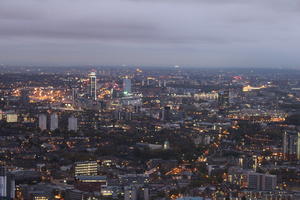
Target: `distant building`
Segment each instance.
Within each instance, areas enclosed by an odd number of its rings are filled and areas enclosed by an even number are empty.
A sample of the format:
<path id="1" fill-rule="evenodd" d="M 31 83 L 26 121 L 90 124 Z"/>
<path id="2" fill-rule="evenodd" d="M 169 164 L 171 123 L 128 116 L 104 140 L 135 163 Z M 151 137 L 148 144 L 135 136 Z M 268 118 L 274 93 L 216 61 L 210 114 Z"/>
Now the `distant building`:
<path id="1" fill-rule="evenodd" d="M 197 100 L 201 100 L 199 99 L 204 100 L 218 100 L 218 98 L 219 94 L 216 92 L 205 93 L 203 92 L 204 93 L 194 94 L 194 99 Z"/>
<path id="2" fill-rule="evenodd" d="M 124 188 L 124 200 L 149 200 L 149 189 L 144 187 L 132 186 L 127 186 L 125 187 Z"/>
<path id="3" fill-rule="evenodd" d="M 300 160 L 300 132 L 292 131 L 285 131 L 283 135 L 283 154 L 285 159 L 295 159 Z"/>
<path id="4" fill-rule="evenodd" d="M 77 162 L 75 165 L 75 176 L 89 176 L 98 175 L 98 165 L 97 161 L 88 161 L 84 162 Z"/>
<path id="5" fill-rule="evenodd" d="M 6 114 L 6 122 L 9 123 L 13 123 L 18 122 L 18 115 L 15 113 L 10 113 Z"/>
<path id="6" fill-rule="evenodd" d="M 28 105 L 30 101 L 29 94 L 29 90 L 27 89 L 22 89 L 20 92 L 20 102 L 22 106 L 26 106 Z"/>
<path id="7" fill-rule="evenodd" d="M 229 90 L 223 90 L 224 91 L 220 91 L 218 94 L 218 102 L 219 106 L 225 108 L 223 107 L 228 107 L 230 103 L 229 96 Z"/>
<path id="8" fill-rule="evenodd" d="M 170 149 L 170 145 L 169 141 L 165 141 L 163 147 L 164 150 L 169 150 Z"/>
<path id="9" fill-rule="evenodd" d="M 105 176 L 91 175 L 93 176 L 85 176 L 81 175 L 75 177 L 75 188 L 76 188 L 82 191 L 91 192 L 97 192 L 101 191 L 101 188 L 107 186 L 107 177 Z"/>
<path id="10" fill-rule="evenodd" d="M 139 96 L 127 96 L 122 98 L 121 99 L 121 104 L 125 106 L 130 106 L 128 105 L 137 106 L 141 106 L 142 104 L 142 98 Z"/>
<path id="11" fill-rule="evenodd" d="M 163 108 L 161 115 L 161 120 L 165 121 L 169 121 L 171 118 L 171 108 L 168 106 L 167 106 Z"/>
<path id="12" fill-rule="evenodd" d="M 123 192 L 123 188 L 119 186 L 105 186 L 107 187 L 102 186 L 101 189 L 101 195 L 105 197 L 114 198 L 112 199 L 117 199 L 120 194 L 121 196 Z"/>
<path id="13" fill-rule="evenodd" d="M 74 132 L 78 131 L 78 122 L 77 118 L 76 118 L 73 116 L 72 116 L 68 118 L 68 131 L 76 131 Z"/>
<path id="14" fill-rule="evenodd" d="M 275 189 L 277 184 L 277 180 L 276 175 L 264 174 L 252 172 L 250 172 L 246 174 L 247 176 L 247 188 L 251 189 L 260 190 L 265 190 L 270 191 Z"/>
<path id="15" fill-rule="evenodd" d="M 125 95 L 127 95 L 131 93 L 132 91 L 131 84 L 131 80 L 130 79 L 126 77 L 126 78 L 123 79 L 123 91 Z"/>
<path id="16" fill-rule="evenodd" d="M 228 170 L 228 181 L 232 183 L 241 186 L 239 187 L 250 189 L 262 191 L 272 191 L 276 189 L 277 183 L 277 176 L 275 175 L 260 173 L 255 172 L 251 170 L 244 170 L 240 168 L 233 167 Z"/>
<path id="17" fill-rule="evenodd" d="M 52 131 L 58 129 L 58 115 L 56 113 L 52 113 L 50 116 L 50 130 Z"/>
<path id="18" fill-rule="evenodd" d="M 11 200 L 15 198 L 15 181 L 13 175 L 7 172 L 7 170 L 4 166 L 0 166 L 0 199 Z"/>
<path id="19" fill-rule="evenodd" d="M 75 106 L 76 105 L 76 101 L 78 96 L 78 89 L 76 88 L 72 88 L 72 105 Z"/>
<path id="20" fill-rule="evenodd" d="M 95 72 L 91 72 L 89 75 L 90 86 L 89 88 L 90 96 L 92 100 L 97 100 L 97 95 L 96 91 L 97 87 L 96 74 Z"/>
<path id="21" fill-rule="evenodd" d="M 119 181 L 122 186 L 139 185 L 147 185 L 149 182 L 149 175 L 145 174 L 126 174 L 124 175 L 119 175 Z"/>
<path id="22" fill-rule="evenodd" d="M 47 129 L 47 116 L 44 114 L 39 114 L 39 127 L 42 131 Z"/>

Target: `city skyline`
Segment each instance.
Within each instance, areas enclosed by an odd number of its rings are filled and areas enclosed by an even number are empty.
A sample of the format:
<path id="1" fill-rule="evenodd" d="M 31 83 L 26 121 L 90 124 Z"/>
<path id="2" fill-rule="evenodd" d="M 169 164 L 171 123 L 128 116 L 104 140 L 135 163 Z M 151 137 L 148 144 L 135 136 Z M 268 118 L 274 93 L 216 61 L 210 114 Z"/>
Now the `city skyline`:
<path id="1" fill-rule="evenodd" d="M 292 200 L 300 198 L 300 88 L 300 70 L 240 69 L 215 70 L 173 67 L 167 68 L 100 67 L 92 70 L 85 67 L 48 68 L 26 67 L 3 67 L 0 76 L 0 199 L 17 200 L 149 200 L 242 200 L 261 199 Z"/>

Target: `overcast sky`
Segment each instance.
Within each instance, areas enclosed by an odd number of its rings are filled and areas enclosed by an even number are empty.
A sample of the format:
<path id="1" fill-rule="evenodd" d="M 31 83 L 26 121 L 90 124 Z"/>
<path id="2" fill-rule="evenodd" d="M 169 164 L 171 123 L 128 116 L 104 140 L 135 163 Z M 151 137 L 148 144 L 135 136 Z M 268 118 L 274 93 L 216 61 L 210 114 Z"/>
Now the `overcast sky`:
<path id="1" fill-rule="evenodd" d="M 25 0 L 0 0 L 0 64 L 20 65 L 24 64 L 43 65 L 126 65 L 170 66 L 174 65 L 208 67 L 234 66 L 249 67 L 300 67 L 300 1 L 296 0 Z"/>

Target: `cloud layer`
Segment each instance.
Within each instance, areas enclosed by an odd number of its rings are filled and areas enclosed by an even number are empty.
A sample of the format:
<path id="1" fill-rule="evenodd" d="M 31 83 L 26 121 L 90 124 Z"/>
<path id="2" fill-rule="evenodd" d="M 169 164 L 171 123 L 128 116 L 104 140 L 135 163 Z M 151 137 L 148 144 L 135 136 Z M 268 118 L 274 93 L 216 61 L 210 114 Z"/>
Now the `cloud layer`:
<path id="1" fill-rule="evenodd" d="M 93 64 L 98 65 L 158 65 L 209 66 L 219 66 L 290 67 L 300 67 L 300 61 L 298 57 L 300 38 L 300 2 L 293 0 L 189 0 L 53 0 L 28 0 L 24 1 L 12 0 L 1 0 L 0 5 L 0 63 L 6 64 L 79 65 Z"/>

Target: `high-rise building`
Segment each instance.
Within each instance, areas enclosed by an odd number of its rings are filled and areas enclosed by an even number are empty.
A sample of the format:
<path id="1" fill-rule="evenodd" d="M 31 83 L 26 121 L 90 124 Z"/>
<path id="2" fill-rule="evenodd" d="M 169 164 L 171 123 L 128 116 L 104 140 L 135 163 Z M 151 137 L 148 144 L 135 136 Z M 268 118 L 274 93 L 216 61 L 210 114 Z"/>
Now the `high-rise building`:
<path id="1" fill-rule="evenodd" d="M 123 91 L 125 95 L 127 95 L 131 93 L 132 92 L 131 85 L 131 80 L 130 79 L 126 77 L 126 78 L 123 79 Z"/>
<path id="2" fill-rule="evenodd" d="M 229 106 L 230 103 L 229 98 L 229 90 L 223 90 L 225 91 L 220 91 L 218 94 L 218 102 L 219 106 L 223 108 Z"/>
<path id="3" fill-rule="evenodd" d="M 251 189 L 260 190 L 265 190 L 270 191 L 275 189 L 277 184 L 277 179 L 276 175 L 264 174 L 252 172 L 248 172 L 250 173 L 247 173 L 247 188 Z"/>
<path id="4" fill-rule="evenodd" d="M 58 129 L 58 115 L 56 113 L 52 113 L 50 116 L 50 130 L 52 131 Z"/>
<path id="5" fill-rule="evenodd" d="M 283 135 L 283 154 L 285 159 L 295 159 L 300 160 L 300 132 L 292 131 L 285 131 Z"/>
<path id="6" fill-rule="evenodd" d="M 30 100 L 29 95 L 29 90 L 27 89 L 22 89 L 20 93 L 20 102 L 22 106 L 27 106 Z"/>
<path id="7" fill-rule="evenodd" d="M 39 114 L 39 127 L 42 131 L 47 129 L 47 116 L 44 114 Z"/>
<path id="8" fill-rule="evenodd" d="M 90 176 L 97 175 L 98 173 L 98 165 L 97 161 L 88 161 L 84 162 L 77 162 L 75 165 L 75 176 L 79 176 L 83 175 L 86 176 Z"/>
<path id="9" fill-rule="evenodd" d="M 169 121 L 171 117 L 171 110 L 169 109 L 172 109 L 168 106 L 164 107 L 161 113 L 161 120 Z"/>
<path id="10" fill-rule="evenodd" d="M 15 198 L 15 181 L 13 175 L 7 172 L 7 170 L 4 166 L 0 166 L 0 199 L 11 200 Z"/>
<path id="11" fill-rule="evenodd" d="M 167 81 L 165 79 L 163 82 L 163 87 L 166 87 L 167 85 Z"/>
<path id="12" fill-rule="evenodd" d="M 253 189 L 251 190 L 267 191 L 271 191 L 276 189 L 277 183 L 277 176 L 275 175 L 260 173 L 255 172 L 251 170 L 245 170 L 238 167 L 230 167 L 228 171 L 228 181 L 232 183 L 240 186 L 244 188 Z"/>
<path id="13" fill-rule="evenodd" d="M 68 118 L 68 131 L 75 131 L 75 133 L 78 129 L 78 122 L 77 118 L 76 118 L 73 116 L 72 116 Z"/>
<path id="14" fill-rule="evenodd" d="M 72 105 L 75 106 L 77 98 L 78 93 L 78 89 L 76 88 L 72 88 Z"/>
<path id="15" fill-rule="evenodd" d="M 92 100 L 97 100 L 97 93 L 96 91 L 97 87 L 96 74 L 95 72 L 91 72 L 89 75 L 90 82 L 89 93 L 90 91 L 90 96 Z"/>

